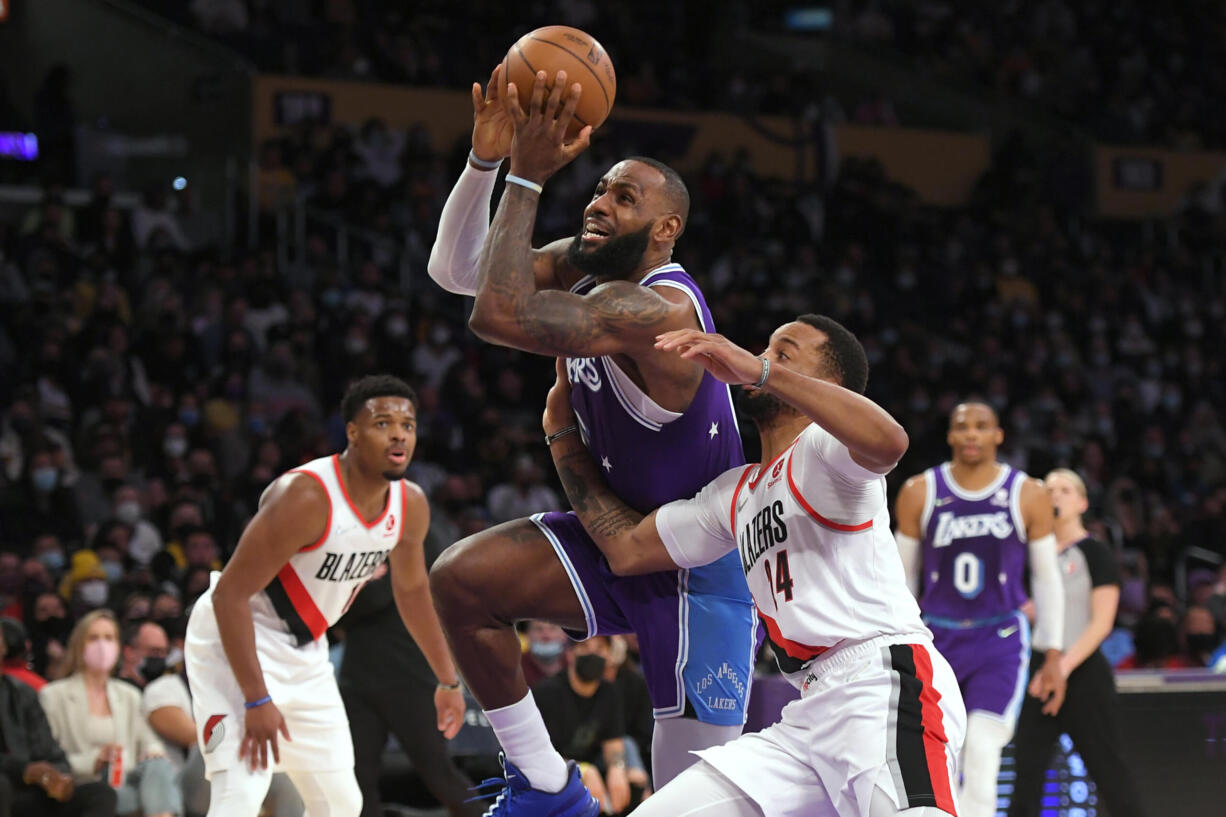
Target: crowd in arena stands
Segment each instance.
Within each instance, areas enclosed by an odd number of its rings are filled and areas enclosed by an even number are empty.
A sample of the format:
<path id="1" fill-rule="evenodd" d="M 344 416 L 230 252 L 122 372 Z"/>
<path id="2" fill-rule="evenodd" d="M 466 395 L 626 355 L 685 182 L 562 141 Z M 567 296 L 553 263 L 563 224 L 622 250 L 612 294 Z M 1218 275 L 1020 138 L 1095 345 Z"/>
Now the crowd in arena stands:
<path id="1" fill-rule="evenodd" d="M 182 24 L 198 28 L 248 57 L 261 71 L 457 88 L 487 76 L 493 61 L 510 46 L 509 38 L 545 24 L 568 24 L 597 33 L 616 59 L 619 75 L 618 101 L 624 104 L 704 109 L 727 108 L 753 113 L 803 113 L 819 105 L 829 121 L 848 119 L 862 124 L 895 125 L 899 120 L 888 97 L 835 98 L 804 73 L 780 71 L 778 61 L 759 71 L 752 60 L 726 60 L 718 37 L 749 27 L 764 33 L 780 32 L 792 3 L 737 0 L 697 3 L 678 0 L 648 4 L 600 4 L 590 0 L 570 0 L 490 7 L 474 22 L 463 6 L 444 2 L 416 3 L 411 10 L 391 0 L 332 0 L 319 9 L 308 3 L 237 0 L 183 0 L 145 3 Z M 1226 73 L 1219 68 L 1223 8 L 1209 0 L 1169 4 L 1158 10 L 1138 0 L 1107 0 L 980 3 L 969 0 L 877 0 L 832 3 L 826 36 L 895 54 L 931 77 L 980 94 L 1003 96 L 1034 103 L 1106 141 L 1215 148 L 1226 144 L 1226 117 L 1215 102 L 1226 92 Z"/>
<path id="2" fill-rule="evenodd" d="M 838 36 L 870 47 L 891 49 L 925 74 L 954 84 L 1031 102 L 1073 121 L 1103 141 L 1195 147 L 1220 147 L 1226 144 L 1226 119 L 1216 101 L 1226 89 L 1226 74 L 1220 67 L 1223 7 L 1208 0 L 1194 0 L 1157 7 L 1139 0 L 1045 0 L 1038 2 L 981 3 L 968 0 L 873 0 L 863 3 L 837 4 L 846 12 L 838 15 Z"/>
<path id="3" fill-rule="evenodd" d="M 146 681 L 180 657 L 185 612 L 229 554 L 269 481 L 284 469 L 344 447 L 338 399 L 349 379 L 378 370 L 408 376 L 419 392 L 419 437 L 411 473 L 431 498 L 433 535 L 446 544 L 507 518 L 561 504 L 540 438 L 540 410 L 554 371 L 550 361 L 480 343 L 465 327 L 465 301 L 437 290 L 423 272 L 437 216 L 466 148 L 434 145 L 425 127 L 394 135 L 377 121 L 357 131 L 317 127 L 264 147 L 262 182 L 290 193 L 344 221 L 407 237 L 411 286 L 403 288 L 392 256 L 379 251 L 338 263 L 333 233 L 311 231 L 304 263 L 283 269 L 267 244 L 228 258 L 180 233 L 183 210 L 152 193 L 135 212 L 113 207 L 109 179 L 98 177 L 88 206 L 69 208 L 53 185 L 27 214 L 0 222 L 0 473 L 0 613 L 24 623 L 29 655 L 9 649 L 13 668 L 53 681 L 71 674 L 73 624 L 103 606 L 115 610 L 123 646 L 116 674 Z M 1076 468 L 1089 487 L 1092 529 L 1117 551 L 1123 572 L 1119 633 L 1106 647 L 1117 660 L 1144 667 L 1205 665 L 1221 643 L 1226 617 L 1226 432 L 1216 407 L 1226 403 L 1222 364 L 1226 217 L 1193 201 L 1176 220 L 1141 224 L 1091 221 L 1046 201 L 1035 159 L 1020 146 L 993 167 L 966 208 L 933 209 L 885 179 L 874 165 L 846 160 L 830 190 L 759 179 L 746 156 L 712 156 L 689 180 L 695 206 L 676 258 L 703 281 L 719 330 L 754 349 L 763 347 L 772 328 L 801 310 L 827 312 L 860 333 L 873 366 L 868 393 L 901 420 L 912 446 L 894 474 L 910 474 L 946 458 L 946 415 L 959 399 L 975 393 L 997 408 L 1006 432 L 1003 457 L 1036 475 L 1058 465 Z M 599 142 L 548 184 L 537 226 L 542 239 L 572 233 L 595 180 L 616 156 Z M 1189 547 L 1205 556 L 1177 583 Z"/>

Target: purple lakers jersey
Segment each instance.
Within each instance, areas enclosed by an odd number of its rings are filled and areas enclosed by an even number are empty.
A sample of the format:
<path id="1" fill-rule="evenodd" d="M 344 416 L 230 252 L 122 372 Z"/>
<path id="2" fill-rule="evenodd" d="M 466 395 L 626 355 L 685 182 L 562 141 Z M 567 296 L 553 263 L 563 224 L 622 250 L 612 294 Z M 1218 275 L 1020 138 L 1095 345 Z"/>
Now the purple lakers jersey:
<path id="1" fill-rule="evenodd" d="M 665 410 L 648 397 L 609 357 L 567 359 L 567 374 L 572 387 L 572 403 L 586 443 L 614 492 L 626 503 L 644 514 L 667 502 L 690 497 L 720 474 L 745 462 L 729 387 L 706 373 L 691 404 L 682 414 Z M 714 332 L 714 322 L 699 287 L 678 264 L 670 263 L 651 271 L 640 283 L 646 287 L 679 289 L 688 294 L 705 332 Z M 584 295 L 598 283 L 593 276 L 585 276 L 570 291 Z"/>
<path id="2" fill-rule="evenodd" d="M 1021 489 L 1027 475 L 1002 463 L 998 478 L 983 490 L 971 492 L 959 487 L 952 477 L 949 462 L 924 472 L 927 490 L 921 525 L 923 548 L 923 590 L 920 607 L 925 617 L 963 621 L 988 619 L 1016 611 L 1025 602 L 1024 573 L 1028 550 L 1020 504 Z"/>

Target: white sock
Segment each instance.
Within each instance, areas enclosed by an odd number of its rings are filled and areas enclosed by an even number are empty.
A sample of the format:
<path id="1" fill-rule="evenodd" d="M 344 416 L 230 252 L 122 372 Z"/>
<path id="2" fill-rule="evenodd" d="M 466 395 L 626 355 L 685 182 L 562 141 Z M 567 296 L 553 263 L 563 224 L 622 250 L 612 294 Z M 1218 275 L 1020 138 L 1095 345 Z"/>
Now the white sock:
<path id="1" fill-rule="evenodd" d="M 567 783 L 567 763 L 552 745 L 542 717 L 530 692 L 517 703 L 491 710 L 485 710 L 485 714 L 501 744 L 508 760 L 524 774 L 535 789 L 553 793 L 561 791 Z"/>

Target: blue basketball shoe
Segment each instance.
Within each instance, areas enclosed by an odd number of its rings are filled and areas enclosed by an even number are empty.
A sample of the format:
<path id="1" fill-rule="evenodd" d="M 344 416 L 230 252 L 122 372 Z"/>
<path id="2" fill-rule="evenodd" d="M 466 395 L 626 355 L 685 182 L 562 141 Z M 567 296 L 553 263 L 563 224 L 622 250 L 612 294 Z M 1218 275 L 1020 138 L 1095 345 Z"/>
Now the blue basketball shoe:
<path id="1" fill-rule="evenodd" d="M 478 790 L 491 789 L 490 794 L 501 788 L 494 802 L 485 813 L 483 817 L 598 817 L 601 807 L 581 780 L 578 768 L 574 761 L 568 761 L 568 778 L 566 786 L 558 793 L 547 793 L 532 788 L 524 775 L 500 753 L 500 759 L 504 772 L 503 778 L 493 778 L 485 780 L 478 786 Z"/>

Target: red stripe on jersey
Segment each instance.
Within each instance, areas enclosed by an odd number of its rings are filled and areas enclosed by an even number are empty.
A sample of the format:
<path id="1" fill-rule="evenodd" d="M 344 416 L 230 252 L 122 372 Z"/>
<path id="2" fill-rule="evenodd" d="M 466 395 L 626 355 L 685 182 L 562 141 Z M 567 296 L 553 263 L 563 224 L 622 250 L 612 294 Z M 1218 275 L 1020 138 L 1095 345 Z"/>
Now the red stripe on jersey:
<path id="1" fill-rule="evenodd" d="M 915 664 L 916 676 L 922 683 L 920 702 L 922 713 L 923 743 L 937 808 L 956 817 L 955 803 L 951 790 L 946 755 L 947 737 L 944 730 L 943 715 L 939 705 L 941 695 L 933 685 L 933 669 L 931 659 L 925 647 L 912 644 L 911 649 Z"/>
<path id="2" fill-rule="evenodd" d="M 328 624 L 325 618 L 318 608 L 296 572 L 288 562 L 277 575 L 293 607 L 314 638 L 318 639 L 327 630 Z"/>
<path id="3" fill-rule="evenodd" d="M 748 465 L 745 470 L 737 485 L 733 495 L 730 509 L 731 529 L 734 533 L 737 529 L 736 520 L 736 505 L 738 496 L 741 490 L 753 469 L 753 465 Z"/>
<path id="4" fill-rule="evenodd" d="M 203 742 L 207 745 L 211 739 L 216 726 L 224 719 L 225 715 L 211 715 L 207 720 L 203 730 Z"/>
<path id="5" fill-rule="evenodd" d="M 792 494 L 803 508 L 822 526 L 838 532 L 857 532 L 871 528 L 873 524 L 872 520 L 856 525 L 846 525 L 835 522 L 823 516 L 814 509 L 804 498 L 794 480 L 792 472 L 792 465 L 793 459 L 789 459 L 787 466 L 787 476 L 788 484 Z"/>
<path id="6" fill-rule="evenodd" d="M 773 466 L 795 446 L 799 439 L 799 434 L 796 439 L 786 448 L 779 454 L 774 457 L 770 462 L 763 465 L 757 473 L 757 477 L 749 482 L 749 487 L 751 491 L 755 489 L 765 475 L 771 471 Z"/>
<path id="7" fill-rule="evenodd" d="M 389 487 L 387 496 L 385 500 L 385 506 L 381 514 L 372 521 L 367 521 L 352 501 L 342 477 L 339 460 L 339 455 L 333 454 L 332 459 L 338 484 L 347 503 L 355 515 L 364 525 L 368 529 L 375 527 L 386 517 L 391 508 L 391 492 Z"/>
<path id="8" fill-rule="evenodd" d="M 328 503 L 328 511 L 327 520 L 323 532 L 318 540 L 312 544 L 300 548 L 298 552 L 306 552 L 314 550 L 321 546 L 327 539 L 330 533 L 332 517 L 332 507 L 331 498 L 323 479 L 317 474 L 308 470 L 301 470 L 295 469 L 288 473 L 303 474 L 315 479 L 323 490 Z"/>
<path id="9" fill-rule="evenodd" d="M 775 620 L 757 608 L 758 615 L 766 627 L 770 641 L 781 648 L 790 656 L 801 661 L 807 661 L 827 651 L 830 647 L 823 647 L 807 645 L 785 638 L 782 634 L 778 624 Z"/>

